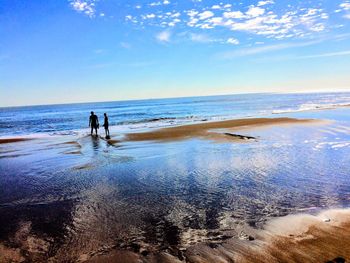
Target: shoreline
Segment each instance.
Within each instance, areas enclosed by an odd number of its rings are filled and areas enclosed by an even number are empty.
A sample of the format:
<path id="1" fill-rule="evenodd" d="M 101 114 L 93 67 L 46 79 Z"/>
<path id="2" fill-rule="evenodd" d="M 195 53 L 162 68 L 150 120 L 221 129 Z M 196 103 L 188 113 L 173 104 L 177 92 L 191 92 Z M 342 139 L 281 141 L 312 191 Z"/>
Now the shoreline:
<path id="1" fill-rule="evenodd" d="M 329 123 L 329 120 L 313 119 L 301 119 L 286 117 L 272 118 L 252 118 L 234 119 L 219 121 L 213 121 L 178 125 L 146 130 L 147 131 L 114 133 L 111 134 L 111 139 L 105 139 L 101 128 L 98 137 L 113 145 L 119 143 L 125 142 L 150 141 L 167 142 L 195 138 L 205 139 L 222 142 L 229 141 L 254 141 L 258 139 L 248 134 L 238 134 L 233 132 L 240 130 L 250 130 L 276 126 L 293 125 L 308 125 Z M 27 137 L 25 135 L 22 137 L 8 137 L 0 138 L 0 145 L 5 144 L 28 141 L 46 138 L 55 138 L 46 136 L 40 137 Z M 88 132 L 82 137 L 91 136 Z M 65 138 L 64 134 L 63 136 L 59 138 Z"/>

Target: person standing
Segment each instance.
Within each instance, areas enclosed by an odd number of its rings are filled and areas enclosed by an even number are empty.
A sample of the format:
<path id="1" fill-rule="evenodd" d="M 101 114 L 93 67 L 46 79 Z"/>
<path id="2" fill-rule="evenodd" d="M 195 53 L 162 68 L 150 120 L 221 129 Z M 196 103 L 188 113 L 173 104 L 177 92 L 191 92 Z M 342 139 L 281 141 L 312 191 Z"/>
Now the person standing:
<path id="1" fill-rule="evenodd" d="M 108 139 L 110 138 L 109 129 L 109 124 L 108 117 L 106 113 L 104 113 L 104 123 L 103 125 L 105 130 L 106 136 L 107 140 Z"/>
<path id="2" fill-rule="evenodd" d="M 93 135 L 93 129 L 95 129 L 96 137 L 97 135 L 97 130 L 99 127 L 99 123 L 97 115 L 96 116 L 92 110 L 91 113 L 89 120 L 89 127 L 91 127 L 91 135 Z"/>

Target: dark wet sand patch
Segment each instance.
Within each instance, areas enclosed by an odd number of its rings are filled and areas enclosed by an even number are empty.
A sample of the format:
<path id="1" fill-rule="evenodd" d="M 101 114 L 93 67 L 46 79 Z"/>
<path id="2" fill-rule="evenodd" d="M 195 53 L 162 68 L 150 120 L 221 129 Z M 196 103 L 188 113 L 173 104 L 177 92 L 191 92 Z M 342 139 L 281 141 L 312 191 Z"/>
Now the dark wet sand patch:
<path id="1" fill-rule="evenodd" d="M 16 158 L 24 156 L 27 156 L 31 154 L 28 153 L 25 153 L 21 154 L 13 154 L 0 156 L 0 159 L 9 158 Z"/>
<path id="2" fill-rule="evenodd" d="M 85 164 L 73 167 L 74 170 L 79 170 L 90 169 L 94 167 L 94 165 L 90 163 L 86 163 L 88 164 Z"/>
<path id="3" fill-rule="evenodd" d="M 235 138 L 243 140 L 256 140 L 257 138 L 252 136 L 248 136 L 237 134 L 229 133 L 227 132 L 223 134 L 225 134 L 225 135 Z"/>
<path id="4" fill-rule="evenodd" d="M 12 143 L 25 141 L 32 140 L 34 139 L 28 138 L 8 138 L 6 139 L 0 139 L 0 144 Z"/>
<path id="5" fill-rule="evenodd" d="M 109 140 L 106 140 L 108 144 L 113 145 L 117 144 L 121 142 L 120 140 L 111 139 L 107 139 Z"/>
<path id="6" fill-rule="evenodd" d="M 80 148 L 81 148 L 81 145 L 76 141 L 66 141 L 68 142 L 64 142 L 53 144 L 55 146 L 70 146 L 68 145 L 74 146 Z"/>
<path id="7" fill-rule="evenodd" d="M 61 144 L 68 144 L 79 145 L 80 147 L 80 144 L 76 141 L 67 141 L 69 142 L 64 142 Z"/>
<path id="8" fill-rule="evenodd" d="M 80 151 L 66 151 L 68 152 L 64 152 L 64 154 L 73 155 L 79 155 L 83 153 Z"/>

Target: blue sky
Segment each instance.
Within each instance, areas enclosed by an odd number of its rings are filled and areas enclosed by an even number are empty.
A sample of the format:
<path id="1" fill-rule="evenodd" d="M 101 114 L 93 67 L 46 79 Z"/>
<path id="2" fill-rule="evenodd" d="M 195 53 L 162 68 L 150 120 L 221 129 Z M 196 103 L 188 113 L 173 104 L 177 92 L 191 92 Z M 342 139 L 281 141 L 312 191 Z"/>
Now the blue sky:
<path id="1" fill-rule="evenodd" d="M 0 106 L 42 104 L 151 98 L 255 92 L 277 92 L 350 90 L 350 0 L 305 1 L 269 0 L 230 1 L 218 0 L 165 0 L 157 1 L 95 0 L 54 0 L 44 1 L 0 0 Z"/>

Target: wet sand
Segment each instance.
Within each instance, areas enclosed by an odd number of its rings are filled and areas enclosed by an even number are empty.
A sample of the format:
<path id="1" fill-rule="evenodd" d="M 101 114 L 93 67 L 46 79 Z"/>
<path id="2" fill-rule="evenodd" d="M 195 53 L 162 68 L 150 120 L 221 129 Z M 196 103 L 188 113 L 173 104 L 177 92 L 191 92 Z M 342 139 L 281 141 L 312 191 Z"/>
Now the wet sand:
<path id="1" fill-rule="evenodd" d="M 337 259 L 350 260 L 350 210 L 343 209 L 341 210 L 331 210 L 325 211 L 315 216 L 307 214 L 293 215 L 275 219 L 268 221 L 263 230 L 247 230 L 247 233 L 252 233 L 253 241 L 230 240 L 227 243 L 214 248 L 203 245 L 196 246 L 190 249 L 187 255 L 189 262 L 194 263 L 219 262 L 230 262 L 230 260 L 247 263 L 280 262 L 328 262 Z"/>
<path id="2" fill-rule="evenodd" d="M 16 142 L 20 142 L 24 141 L 33 140 L 29 138 L 7 138 L 5 139 L 0 139 L 0 144 L 12 143 Z"/>
<path id="3" fill-rule="evenodd" d="M 232 238 L 218 243 L 201 243 L 188 247 L 180 258 L 173 255 L 176 250 L 155 253 L 147 251 L 135 252 L 130 249 L 114 249 L 106 251 L 102 250 L 89 254 L 82 254 L 76 262 L 95 262 L 136 263 L 141 262 L 154 263 L 158 262 L 167 263 L 177 263 L 181 262 L 196 263 L 230 262 L 249 263 L 260 263 L 269 262 L 273 263 L 286 262 L 347 262 L 350 258 L 350 209 L 336 209 L 324 211 L 316 215 L 303 214 L 287 216 L 269 220 L 262 230 L 246 228 L 241 234 L 245 238 Z M 45 261 L 40 257 L 40 249 L 45 241 L 29 235 L 28 226 L 24 225 L 16 235 L 17 242 L 24 243 L 34 255 L 32 259 L 41 262 Z M 23 262 L 24 258 L 19 249 L 6 247 L 0 243 L 0 262 Z M 53 262 L 57 261 L 52 257 Z"/>
<path id="4" fill-rule="evenodd" d="M 284 174 L 283 181 L 288 180 L 282 168 L 289 167 L 302 166 L 306 157 L 290 163 L 284 162 L 302 154 L 300 148 L 284 158 L 274 160 L 274 155 L 260 155 L 250 158 L 240 153 L 237 144 L 229 144 L 237 147 L 234 152 L 230 149 L 217 157 L 218 153 L 210 149 L 203 153 L 203 145 L 210 146 L 217 151 L 226 146 L 208 141 L 196 142 L 200 150 L 195 153 L 190 148 L 189 155 L 182 159 L 183 152 L 165 159 L 154 159 L 156 169 L 152 170 L 152 159 L 148 159 L 123 174 L 122 163 L 136 156 L 132 155 L 128 158 L 121 156 L 122 152 L 130 154 L 131 148 L 108 147 L 110 143 L 122 145 L 124 141 L 175 141 L 190 138 L 202 138 L 212 140 L 251 140 L 250 132 L 266 127 L 278 128 L 284 126 L 300 125 L 291 134 L 298 139 L 296 145 L 300 146 L 301 137 L 296 132 L 306 133 L 304 127 L 326 122 L 310 119 L 276 118 L 257 118 L 204 123 L 165 128 L 148 132 L 126 134 L 124 139 L 106 141 L 99 137 L 84 136 L 77 141 L 73 140 L 47 145 L 65 155 L 53 155 L 51 170 L 57 169 L 57 163 L 64 162 L 63 166 L 69 166 L 68 160 L 78 160 L 66 178 L 80 180 L 76 185 L 71 181 L 62 185 L 62 191 L 77 186 L 77 192 L 61 194 L 65 197 L 78 196 L 74 225 L 69 223 L 72 212 L 67 208 L 69 233 L 78 240 L 65 246 L 53 245 L 52 237 L 35 230 L 43 224 L 40 216 L 33 210 L 34 218 L 39 218 L 37 223 L 21 222 L 14 235 L 5 242 L 0 241 L 0 262 L 95 262 L 178 262 L 199 263 L 222 262 L 325 262 L 338 258 L 350 259 L 350 210 L 329 210 L 321 213 L 316 216 L 304 214 L 281 217 L 264 222 L 263 228 L 250 226 L 248 220 L 240 220 L 245 223 L 236 229 L 220 225 L 221 216 L 228 211 L 233 212 L 228 217 L 235 218 L 241 208 L 243 216 L 251 213 L 255 218 L 260 214 L 252 205 L 245 207 L 249 200 L 256 198 L 259 206 L 264 207 L 260 202 L 267 194 L 266 203 L 278 205 L 281 209 L 293 207 L 293 204 L 275 203 L 272 197 L 281 185 L 271 188 L 266 188 L 261 194 L 257 194 L 274 169 L 280 174 Z M 129 238 L 129 226 L 140 226 L 140 232 L 135 232 L 136 241 L 118 240 L 123 233 Z M 197 169 L 190 170 L 185 167 L 186 161 L 195 155 L 200 156 Z M 242 165 L 242 176 L 233 180 L 223 180 L 228 173 L 234 169 L 238 169 Z M 244 184 L 252 174 L 248 170 L 266 172 L 252 184 Z M 267 143 L 276 136 L 270 131 L 266 132 L 272 137 L 265 137 L 257 143 L 238 145 L 245 147 Z M 148 212 L 153 215 L 149 220 L 150 225 L 159 225 L 154 231 L 150 226 L 142 227 Z M 304 164 L 313 168 L 312 173 L 317 175 L 317 167 L 321 166 L 317 158 L 314 168 L 311 163 Z M 45 219 L 64 218 L 54 206 L 54 215 Z M 238 160 L 231 164 L 229 159 L 222 159 L 230 153 Z M 44 201 L 35 201 L 42 207 L 47 202 L 41 188 L 39 189 Z M 282 215 L 294 210 L 286 210 L 280 214 L 266 212 L 269 217 Z M 155 143 L 148 145 L 152 149 L 168 144 Z M 277 158 L 290 151 L 285 149 L 275 154 Z M 186 181 L 188 176 L 197 173 L 200 177 Z M 33 183 L 41 179 L 35 169 Z M 299 170 L 291 170 L 291 178 L 295 178 Z M 235 205 L 234 201 L 242 198 L 246 193 L 248 199 L 243 199 Z M 301 191 L 305 181 L 297 186 L 297 192 Z M 7 143 L 27 140 L 13 138 Z M 52 193 L 60 193 L 55 184 Z M 226 195 L 226 187 L 235 189 Z M 291 143 L 284 136 L 280 142 Z M 39 167 L 50 167 L 43 162 L 40 162 Z M 189 145 L 191 141 L 182 141 L 182 145 Z M 91 178 L 91 182 L 82 180 L 83 177 Z M 169 166 L 161 166 L 165 161 L 169 161 Z M 349 163 L 344 160 L 336 164 L 337 165 Z M 270 146 L 265 149 L 280 149 L 279 146 L 274 148 Z M 334 163 L 322 160 L 328 166 Z M 307 157 L 316 155 L 313 150 Z M 59 226 L 58 232 L 66 234 Z M 148 148 L 141 148 L 140 152 L 145 152 Z M 47 176 L 49 169 L 41 173 Z M 165 180 L 169 171 L 169 183 Z M 201 204 L 209 196 L 210 201 Z M 157 236 L 159 228 L 164 232 Z M 58 249 L 58 253 L 52 251 L 52 247 Z M 292 197 L 286 196 L 285 200 L 290 201 Z M 336 180 L 330 179 L 327 186 Z M 158 241 L 153 240 L 153 231 Z M 171 242 L 177 237 L 181 241 Z M 282 129 L 288 135 L 288 129 Z M 313 139 L 317 133 L 309 136 Z M 183 174 L 179 173 L 178 164 Z M 317 202 L 317 207 L 324 206 Z M 135 164 L 141 161 L 136 158 Z M 278 163 L 282 166 L 274 168 Z M 213 172 L 206 174 L 211 168 Z M 92 187 L 96 180 L 96 188 Z M 101 169 L 106 164 L 107 169 Z M 269 180 L 266 185 L 272 185 Z M 6 206 L 1 207 L 6 212 Z M 62 199 L 59 195 L 57 201 Z M 135 176 L 140 172 L 140 177 Z"/>
<path id="5" fill-rule="evenodd" d="M 303 125 L 316 123 L 321 121 L 318 121 L 310 119 L 279 118 L 278 118 L 252 118 L 248 119 L 241 119 L 202 123 L 178 126 L 159 129 L 157 130 L 144 132 L 127 134 L 125 140 L 128 141 L 169 141 L 186 139 L 196 137 L 215 140 L 228 139 L 235 139 L 239 140 L 245 138 L 249 139 L 249 137 L 236 134 L 228 134 L 227 130 L 232 131 L 236 129 L 256 128 L 274 125 L 276 126 L 283 125 L 290 125 L 295 124 Z M 215 131 L 220 129 L 226 130 L 223 132 Z"/>
<path id="6" fill-rule="evenodd" d="M 220 262 L 224 263 L 233 262 L 249 263 L 280 262 L 347 262 L 350 258 L 350 210 L 346 209 L 339 209 L 324 211 L 317 215 L 302 214 L 296 215 L 291 215 L 271 220 L 267 222 L 263 230 L 259 230 L 246 228 L 242 239 L 232 238 L 220 243 L 203 243 L 187 248 L 183 260 L 175 257 L 166 252 L 158 254 L 142 255 L 130 251 L 120 250 L 116 250 L 109 253 L 103 253 L 95 255 L 90 258 L 86 257 L 83 261 L 92 262 L 128 262 L 132 263 L 141 262 L 172 262 L 205 263 Z"/>

